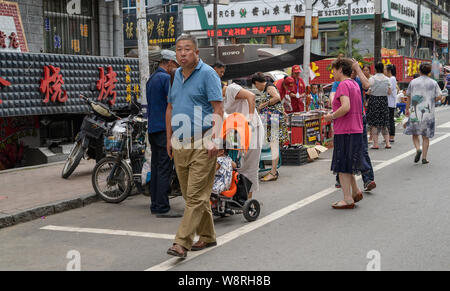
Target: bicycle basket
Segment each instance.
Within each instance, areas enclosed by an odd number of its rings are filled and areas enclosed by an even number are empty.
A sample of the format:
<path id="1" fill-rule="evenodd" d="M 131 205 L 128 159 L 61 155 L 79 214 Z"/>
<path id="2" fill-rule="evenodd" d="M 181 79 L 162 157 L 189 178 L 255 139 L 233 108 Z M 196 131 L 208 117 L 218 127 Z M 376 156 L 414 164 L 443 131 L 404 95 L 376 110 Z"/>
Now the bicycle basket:
<path id="1" fill-rule="evenodd" d="M 90 118 L 85 118 L 82 123 L 81 130 L 86 132 L 90 137 L 96 138 L 96 139 L 101 137 L 101 135 L 107 131 L 107 129 L 105 125 L 105 122 L 98 120 L 97 120 Z"/>

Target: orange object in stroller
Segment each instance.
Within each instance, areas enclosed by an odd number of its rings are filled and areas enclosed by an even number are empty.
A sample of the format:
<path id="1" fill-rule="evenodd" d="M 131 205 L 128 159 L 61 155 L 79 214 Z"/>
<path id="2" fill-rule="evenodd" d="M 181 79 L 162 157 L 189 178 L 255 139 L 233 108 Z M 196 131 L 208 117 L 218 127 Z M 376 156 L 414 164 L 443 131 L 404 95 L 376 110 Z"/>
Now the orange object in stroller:
<path id="1" fill-rule="evenodd" d="M 235 131 L 240 135 L 241 148 L 244 152 L 248 151 L 250 144 L 251 136 L 251 132 L 246 118 L 243 114 L 234 112 L 230 115 L 224 120 L 222 128 L 222 139 L 226 139 L 227 134 L 231 131 Z"/>
<path id="2" fill-rule="evenodd" d="M 232 215 L 242 213 L 247 221 L 255 221 L 258 217 L 260 213 L 260 205 L 258 201 L 254 199 L 248 199 L 248 195 L 252 183 L 244 176 L 238 173 L 238 171 L 233 171 L 231 185 L 229 190 L 224 191 L 218 195 L 213 193 L 211 195 L 210 202 L 213 214 L 216 216 L 225 217 L 227 214 Z M 222 131 L 222 137 L 225 141 L 227 134 L 231 131 L 237 132 L 240 137 L 240 148 L 235 150 L 244 152 L 244 154 L 249 150 L 251 133 L 246 117 L 239 113 L 233 113 L 224 121 Z M 238 154 L 236 159 L 240 158 Z"/>

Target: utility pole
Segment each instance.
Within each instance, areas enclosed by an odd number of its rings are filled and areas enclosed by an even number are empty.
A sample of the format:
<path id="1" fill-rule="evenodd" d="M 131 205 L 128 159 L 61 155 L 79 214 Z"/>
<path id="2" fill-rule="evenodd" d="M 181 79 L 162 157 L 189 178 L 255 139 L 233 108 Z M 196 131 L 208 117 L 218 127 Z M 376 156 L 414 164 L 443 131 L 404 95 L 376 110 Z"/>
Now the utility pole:
<path id="1" fill-rule="evenodd" d="M 138 48 L 139 60 L 140 82 L 140 102 L 142 106 L 144 111 L 144 115 L 146 115 L 147 100 L 146 97 L 146 84 L 149 77 L 149 69 L 148 46 L 147 28 L 146 13 L 145 0 L 136 0 L 137 16 L 137 28 Z"/>
<path id="2" fill-rule="evenodd" d="M 113 11 L 113 56 L 117 57 L 123 55 L 123 51 L 119 53 L 120 44 L 119 40 L 121 28 L 122 24 L 123 25 L 120 20 L 120 4 L 118 0 L 115 0 L 113 3 L 114 6 Z"/>
<path id="3" fill-rule="evenodd" d="M 306 7 L 305 14 L 305 23 L 304 46 L 303 69 L 303 79 L 307 87 L 309 84 L 309 78 L 310 70 L 309 72 L 310 64 L 311 43 L 312 35 L 312 0 L 305 0 L 305 9 Z"/>
<path id="4" fill-rule="evenodd" d="M 382 1 L 380 0 L 375 0 L 375 9 L 374 30 L 374 63 L 381 62 L 381 57 L 382 37 L 382 14 L 381 16 L 382 10 Z"/>
<path id="5" fill-rule="evenodd" d="M 348 33 L 348 57 L 351 58 L 352 58 L 352 35 L 351 37 L 352 32 L 352 28 L 351 13 L 351 0 L 349 0 L 348 5 Z"/>
<path id="6" fill-rule="evenodd" d="M 213 40 L 214 50 L 214 54 L 215 62 L 219 62 L 218 40 L 218 0 L 214 0 L 213 15 L 214 13 L 214 36 Z"/>

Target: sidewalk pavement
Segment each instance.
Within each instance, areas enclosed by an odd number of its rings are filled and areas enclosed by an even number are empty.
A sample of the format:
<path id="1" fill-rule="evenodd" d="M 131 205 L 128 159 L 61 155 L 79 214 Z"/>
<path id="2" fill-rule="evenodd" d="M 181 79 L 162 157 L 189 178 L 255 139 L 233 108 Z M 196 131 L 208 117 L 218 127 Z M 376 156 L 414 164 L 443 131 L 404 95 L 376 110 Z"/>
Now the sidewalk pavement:
<path id="1" fill-rule="evenodd" d="M 67 179 L 61 178 L 61 172 L 65 162 L 41 165 L 36 167 L 22 168 L 4 171 L 0 171 L 0 229 L 9 226 L 69 210 L 82 207 L 98 200 L 93 189 L 91 181 L 91 172 L 95 165 L 95 160 L 82 160 L 80 164 L 71 176 Z"/>

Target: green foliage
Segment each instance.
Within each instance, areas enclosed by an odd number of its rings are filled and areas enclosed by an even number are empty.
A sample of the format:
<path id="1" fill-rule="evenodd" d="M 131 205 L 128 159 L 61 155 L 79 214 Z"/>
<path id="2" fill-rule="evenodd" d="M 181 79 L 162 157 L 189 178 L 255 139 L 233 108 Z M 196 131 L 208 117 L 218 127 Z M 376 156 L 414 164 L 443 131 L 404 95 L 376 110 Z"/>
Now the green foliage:
<path id="1" fill-rule="evenodd" d="M 337 22 L 339 26 L 338 31 L 343 37 L 342 41 L 339 43 L 339 47 L 337 51 L 336 51 L 331 54 L 337 57 L 340 54 L 347 56 L 348 49 L 348 22 L 346 21 L 337 21 Z M 364 61 L 364 57 L 360 54 L 358 49 L 354 47 L 355 45 L 360 43 L 360 39 L 352 38 L 352 55 L 351 57 L 364 64 L 368 63 Z M 352 25 L 352 30 L 354 27 L 354 25 Z"/>

